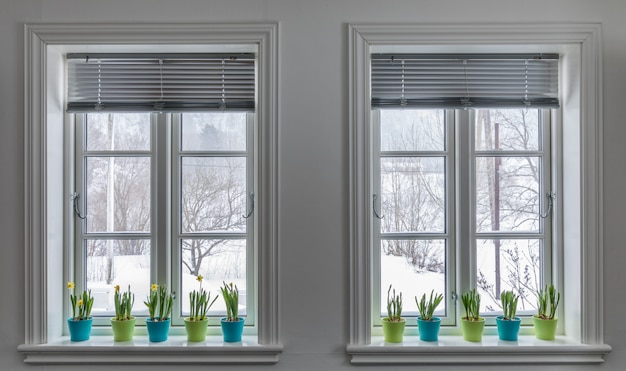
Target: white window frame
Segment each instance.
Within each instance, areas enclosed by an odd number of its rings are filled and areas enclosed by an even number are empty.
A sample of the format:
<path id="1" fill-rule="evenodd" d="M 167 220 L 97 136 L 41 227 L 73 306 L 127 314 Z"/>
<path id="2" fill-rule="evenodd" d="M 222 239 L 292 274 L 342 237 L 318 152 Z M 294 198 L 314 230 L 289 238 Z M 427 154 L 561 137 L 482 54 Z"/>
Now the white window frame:
<path id="1" fill-rule="evenodd" d="M 282 350 L 279 322 L 278 209 L 278 23 L 206 24 L 140 24 L 29 24 L 25 25 L 25 247 L 25 343 L 18 347 L 28 364 L 179 364 L 276 363 Z M 132 346 L 114 344 L 111 336 L 93 336 L 89 342 L 73 343 L 62 337 L 64 323 L 62 299 L 66 298 L 63 272 L 70 262 L 63 255 L 64 238 L 70 233 L 62 213 L 68 201 L 63 173 L 64 164 L 63 143 L 70 139 L 64 136 L 64 84 L 63 53 L 78 46 L 104 52 L 111 45 L 137 49 L 141 47 L 168 47 L 170 51 L 194 52 L 218 44 L 241 45 L 255 45 L 258 53 L 258 78 L 257 117 L 259 129 L 257 138 L 258 164 L 264 171 L 254 175 L 258 178 L 258 194 L 255 201 L 258 247 L 256 281 L 258 335 L 245 337 L 242 344 L 224 345 L 220 336 L 208 337 L 207 343 L 187 345 L 185 336 L 171 337 L 169 341 L 158 345 L 148 343 L 147 338 L 136 337 Z"/>
<path id="2" fill-rule="evenodd" d="M 430 364 L 512 363 L 539 364 L 601 363 L 611 347 L 604 343 L 603 320 L 602 106 L 602 92 L 601 25 L 596 23 L 573 24 L 350 24 L 349 28 L 350 218 L 350 273 L 349 342 L 347 350 L 353 364 L 382 363 Z M 485 336 L 480 344 L 464 342 L 458 335 L 443 335 L 437 344 L 418 342 L 416 331 L 405 333 L 405 341 L 399 346 L 385 345 L 381 338 L 372 334 L 372 241 L 370 163 L 371 134 L 368 128 L 370 120 L 370 56 L 372 47 L 424 52 L 518 52 L 522 51 L 557 52 L 562 55 L 562 108 L 560 112 L 563 129 L 556 133 L 561 151 L 552 155 L 564 184 L 559 202 L 564 222 L 554 230 L 562 231 L 563 261 L 553 263 L 553 269 L 561 270 L 564 314 L 560 321 L 565 334 L 554 341 L 537 340 L 532 336 L 521 336 L 517 344 L 500 345 L 496 336 Z"/>

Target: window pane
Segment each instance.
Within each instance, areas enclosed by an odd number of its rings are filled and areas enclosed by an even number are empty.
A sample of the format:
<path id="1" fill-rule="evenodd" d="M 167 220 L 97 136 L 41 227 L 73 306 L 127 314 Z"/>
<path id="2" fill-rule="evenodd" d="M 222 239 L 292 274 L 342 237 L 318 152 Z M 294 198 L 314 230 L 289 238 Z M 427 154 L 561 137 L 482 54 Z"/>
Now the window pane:
<path id="1" fill-rule="evenodd" d="M 387 291 L 391 284 L 397 293 L 402 292 L 403 298 L 403 315 L 418 315 L 418 311 L 415 296 L 419 300 L 425 292 L 429 298 L 432 289 L 437 293 L 444 294 L 444 299 L 435 312 L 438 315 L 444 315 L 447 299 L 445 292 L 446 272 L 446 240 L 394 240 L 382 239 L 381 244 L 381 283 L 380 290 L 381 301 L 380 306 L 381 316 L 387 316 Z"/>
<path id="2" fill-rule="evenodd" d="M 127 290 L 129 284 L 135 296 L 135 304 L 133 308 L 133 314 L 140 315 L 147 312 L 142 304 L 143 298 L 147 297 L 150 289 L 150 239 L 114 240 L 91 239 L 86 241 L 86 273 L 87 289 L 91 290 L 94 298 L 93 315 L 111 315 L 115 312 L 114 299 L 114 286 L 119 285 L 121 290 Z"/>
<path id="3" fill-rule="evenodd" d="M 381 229 L 383 233 L 388 232 L 445 232 L 445 159 L 441 157 L 397 157 L 397 158 L 381 158 L 381 187 L 382 191 L 381 208 L 383 219 L 381 219 Z"/>
<path id="4" fill-rule="evenodd" d="M 189 315 L 189 292 L 200 289 L 200 284 L 196 279 L 198 275 L 203 275 L 202 288 L 210 292 L 212 298 L 220 293 L 220 288 L 224 282 L 237 285 L 239 292 L 239 315 L 246 315 L 246 240 L 202 239 L 184 239 L 182 243 L 182 299 L 181 303 L 183 315 Z M 219 298 L 211 308 L 209 315 L 224 315 L 226 311 L 224 301 Z"/>
<path id="5" fill-rule="evenodd" d="M 182 162 L 182 228 L 184 232 L 219 231 L 245 231 L 246 223 L 245 215 L 247 198 L 246 193 L 246 159 L 242 157 L 183 157 Z"/>
<path id="6" fill-rule="evenodd" d="M 510 240 L 499 239 L 477 240 L 477 285 L 480 290 L 482 311 L 491 312 L 501 311 L 500 292 L 507 290 L 512 290 L 520 296 L 518 304 L 518 313 L 531 312 L 536 312 L 536 295 L 541 287 L 541 251 L 542 241 L 538 239 Z"/>
<path id="7" fill-rule="evenodd" d="M 182 118 L 182 151 L 238 150 L 242 151 L 246 150 L 246 112 L 211 112 L 209 113 L 183 113 Z"/>
<path id="8" fill-rule="evenodd" d="M 436 150 L 440 151 L 445 149 L 445 131 L 444 110 L 380 110 L 381 151 L 417 151 Z"/>
<path id="9" fill-rule="evenodd" d="M 86 161 L 87 183 L 87 204 L 86 208 L 88 232 L 142 232 L 150 230 L 150 157 L 114 157 L 88 157 Z"/>
<path id="10" fill-rule="evenodd" d="M 477 157 L 476 162 L 476 215 L 477 231 L 481 232 L 490 231 L 526 231 L 537 232 L 539 228 L 539 199 L 540 157 L 523 157 Z"/>
<path id="11" fill-rule="evenodd" d="M 478 151 L 483 150 L 505 150 L 509 151 L 518 150 L 540 150 L 539 129 L 539 109 L 476 109 L 476 148 Z"/>
<path id="12" fill-rule="evenodd" d="M 150 113 L 91 113 L 87 115 L 86 135 L 87 133 L 87 151 L 93 151 L 116 150 L 150 150 Z"/>

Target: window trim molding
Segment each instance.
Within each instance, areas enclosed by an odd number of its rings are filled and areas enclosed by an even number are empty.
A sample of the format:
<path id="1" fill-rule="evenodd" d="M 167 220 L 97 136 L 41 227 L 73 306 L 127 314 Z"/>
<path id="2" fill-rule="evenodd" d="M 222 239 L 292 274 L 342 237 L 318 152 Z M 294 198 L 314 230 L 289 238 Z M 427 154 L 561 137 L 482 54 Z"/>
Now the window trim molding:
<path id="1" fill-rule="evenodd" d="M 349 24 L 349 138 L 350 142 L 349 183 L 350 220 L 349 243 L 350 270 L 349 275 L 349 343 L 346 349 L 353 363 L 394 363 L 402 359 L 402 363 L 502 363 L 502 353 L 511 354 L 512 362 L 533 363 L 602 363 L 604 355 L 611 351 L 611 346 L 604 344 L 603 323 L 603 231 L 602 116 L 602 76 L 601 23 L 573 23 L 564 24 Z M 580 106 L 574 117 L 578 131 L 575 135 L 579 141 L 578 156 L 578 189 L 576 194 L 579 217 L 576 228 L 580 228 L 578 246 L 581 255 L 576 260 L 580 265 L 579 288 L 574 303 L 581 303 L 574 311 L 580 312 L 579 323 L 565 323 L 566 328 L 580 327 L 580 335 L 573 345 L 493 347 L 484 346 L 480 348 L 468 343 L 453 347 L 439 348 L 435 345 L 408 343 L 398 347 L 375 345 L 372 338 L 371 285 L 371 258 L 370 197 L 371 191 L 369 154 L 368 149 L 371 139 L 367 123 L 370 119 L 370 98 L 369 60 L 372 46 L 414 45 L 422 47 L 439 46 L 458 46 L 462 48 L 475 46 L 516 45 L 528 47 L 536 44 L 574 47 L 579 54 L 580 80 L 576 87 Z M 546 354 L 560 354 L 564 357 L 545 357 Z M 468 355 L 469 346 L 474 355 Z"/>
<path id="2" fill-rule="evenodd" d="M 51 296 L 48 290 L 56 290 L 63 285 L 61 277 L 49 277 L 49 259 L 55 259 L 55 264 L 68 264 L 51 251 L 48 242 L 52 234 L 64 234 L 52 218 L 59 220 L 58 214 L 48 215 L 64 201 L 48 197 L 53 186 L 54 196 L 59 194 L 58 184 L 49 185 L 49 154 L 56 149 L 47 145 L 51 134 L 62 140 L 62 136 L 50 129 L 56 121 L 63 121 L 51 107 L 63 104 L 48 99 L 49 92 L 59 93 L 49 83 L 48 60 L 51 46 L 78 45 L 191 45 L 200 47 L 211 44 L 255 44 L 258 48 L 259 67 L 258 74 L 258 124 L 263 127 L 258 136 L 259 163 L 265 171 L 259 177 L 259 194 L 257 198 L 258 234 L 258 271 L 257 275 L 258 305 L 258 335 L 253 347 L 229 347 L 220 343 L 198 347 L 132 347 L 112 346 L 117 351 L 123 351 L 125 355 L 123 363 L 153 363 L 162 361 L 161 355 L 172 355 L 175 363 L 276 363 L 282 350 L 280 339 L 280 295 L 278 255 L 279 247 L 279 176 L 278 171 L 279 77 L 278 22 L 250 23 L 139 23 L 47 23 L 25 24 L 25 93 L 24 97 L 25 179 L 25 342 L 17 349 L 26 356 L 25 363 L 49 364 L 72 363 L 78 353 L 85 354 L 80 363 L 109 363 L 104 356 L 109 348 L 78 344 L 60 345 L 47 344 L 49 329 L 60 325 L 48 323 L 49 310 L 60 316 L 61 311 L 47 307 Z"/>

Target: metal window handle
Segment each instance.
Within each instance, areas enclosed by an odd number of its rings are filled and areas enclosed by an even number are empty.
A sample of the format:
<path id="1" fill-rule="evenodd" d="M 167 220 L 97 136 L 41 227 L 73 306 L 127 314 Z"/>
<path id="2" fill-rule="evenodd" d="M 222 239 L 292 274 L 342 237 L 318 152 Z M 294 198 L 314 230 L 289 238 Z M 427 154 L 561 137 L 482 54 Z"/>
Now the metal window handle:
<path id="1" fill-rule="evenodd" d="M 540 214 L 540 217 L 545 219 L 546 218 L 551 214 L 553 208 L 554 198 L 556 197 L 556 193 L 552 193 L 546 193 L 546 197 L 548 201 L 548 208 L 545 214 Z"/>
<path id="2" fill-rule="evenodd" d="M 380 215 L 376 208 L 376 201 L 378 197 L 378 195 L 377 194 L 373 194 L 373 211 L 375 216 L 379 219 L 383 219 L 385 217 Z"/>
<path id="3" fill-rule="evenodd" d="M 246 215 L 242 215 L 242 216 L 244 219 L 248 219 L 252 214 L 254 210 L 254 193 L 250 193 L 249 196 L 251 204 L 250 208 Z"/>
<path id="4" fill-rule="evenodd" d="M 71 195 L 71 198 L 73 205 L 74 214 L 79 218 L 84 220 L 85 218 L 86 220 L 86 215 L 81 215 L 81 213 L 79 209 L 78 200 L 80 197 L 80 196 L 77 192 L 73 192 Z"/>

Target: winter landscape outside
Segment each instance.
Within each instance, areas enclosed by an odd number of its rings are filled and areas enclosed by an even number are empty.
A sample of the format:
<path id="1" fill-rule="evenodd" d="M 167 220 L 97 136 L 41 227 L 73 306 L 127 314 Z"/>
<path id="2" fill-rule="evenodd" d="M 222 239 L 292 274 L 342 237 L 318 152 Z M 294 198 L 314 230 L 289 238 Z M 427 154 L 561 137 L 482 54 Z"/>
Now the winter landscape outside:
<path id="1" fill-rule="evenodd" d="M 247 242 L 246 238 L 247 180 L 247 113 L 218 112 L 214 113 L 186 113 L 181 115 L 179 143 L 172 143 L 172 162 L 177 162 L 178 173 L 172 175 L 179 193 L 172 196 L 172 210 L 178 210 L 178 214 L 171 217 L 176 229 L 172 231 L 172 256 L 179 256 L 180 287 L 173 287 L 183 315 L 189 311 L 188 295 L 190 291 L 199 288 L 196 276 L 203 275 L 202 287 L 213 295 L 217 295 L 223 282 L 233 282 L 241 289 L 240 314 L 246 315 Z M 155 157 L 152 140 L 154 127 L 150 113 L 87 114 L 84 139 L 86 147 L 82 158 L 85 170 L 86 210 L 84 247 L 86 259 L 86 284 L 95 296 L 94 315 L 110 316 L 113 312 L 113 293 L 115 284 L 123 288 L 130 286 L 135 296 L 134 315 L 144 315 L 148 313 L 142 302 L 149 294 L 151 271 L 151 218 L 153 214 L 151 199 L 151 167 Z M 226 312 L 223 301 L 217 300 L 209 313 L 218 316 Z"/>
<path id="2" fill-rule="evenodd" d="M 453 289 L 446 286 L 446 272 L 457 268 L 448 265 L 446 257 L 452 250 L 445 235 L 448 231 L 447 218 L 456 218 L 455 210 L 449 209 L 449 198 L 455 194 L 453 181 L 446 178 L 447 167 L 454 163 L 448 147 L 455 135 L 447 130 L 445 110 L 380 110 L 380 271 L 380 316 L 386 316 L 386 294 L 390 284 L 404 296 L 404 315 L 417 315 L 417 308 L 414 298 L 432 291 L 444 293 L 445 300 L 438 308 L 437 315 L 445 315 Z M 482 299 L 481 310 L 486 314 L 495 314 L 501 311 L 499 293 L 505 290 L 512 290 L 520 295 L 519 314 L 530 314 L 536 309 L 536 295 L 542 284 L 541 274 L 543 239 L 538 236 L 543 228 L 540 213 L 541 171 L 542 161 L 540 109 L 477 109 L 473 111 L 474 179 L 474 219 L 476 266 L 472 267 Z M 457 249 L 469 248 L 470 243 L 457 240 Z"/>

